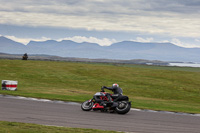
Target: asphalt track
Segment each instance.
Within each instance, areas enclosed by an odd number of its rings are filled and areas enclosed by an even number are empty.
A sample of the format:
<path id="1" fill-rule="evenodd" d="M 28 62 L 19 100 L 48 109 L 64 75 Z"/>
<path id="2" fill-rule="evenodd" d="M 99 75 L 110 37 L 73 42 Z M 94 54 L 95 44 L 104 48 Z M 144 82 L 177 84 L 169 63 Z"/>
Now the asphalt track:
<path id="1" fill-rule="evenodd" d="M 137 111 L 131 110 L 128 114 L 124 115 L 115 114 L 91 111 L 88 112 L 82 111 L 79 104 L 75 104 L 62 102 L 54 102 L 46 100 L 40 101 L 28 99 L 12 98 L 1 96 L 0 99 L 0 121 L 9 121 L 18 122 L 33 123 L 47 125 L 63 126 L 68 127 L 91 128 L 105 130 L 110 130 L 130 132 L 139 133 L 200 133 L 200 117 L 198 116 L 187 115 L 179 114 L 174 114 L 159 112 L 155 112 Z"/>

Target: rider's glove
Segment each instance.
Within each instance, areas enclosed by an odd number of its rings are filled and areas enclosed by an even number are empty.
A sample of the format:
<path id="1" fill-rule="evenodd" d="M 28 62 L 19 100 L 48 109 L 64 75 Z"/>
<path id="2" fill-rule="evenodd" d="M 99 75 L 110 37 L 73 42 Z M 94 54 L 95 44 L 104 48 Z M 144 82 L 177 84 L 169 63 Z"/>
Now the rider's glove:
<path id="1" fill-rule="evenodd" d="M 103 90 L 101 90 L 101 92 L 106 92 Z"/>
<path id="2" fill-rule="evenodd" d="M 104 89 L 104 85 L 103 87 L 102 85 L 101 92 L 105 92 Z"/>

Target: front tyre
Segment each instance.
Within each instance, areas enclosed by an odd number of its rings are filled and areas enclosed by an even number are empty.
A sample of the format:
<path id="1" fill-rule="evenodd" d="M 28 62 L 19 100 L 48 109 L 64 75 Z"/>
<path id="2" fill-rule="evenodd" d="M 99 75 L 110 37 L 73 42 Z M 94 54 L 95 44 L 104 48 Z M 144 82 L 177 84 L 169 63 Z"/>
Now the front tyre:
<path id="1" fill-rule="evenodd" d="M 118 104 L 118 105 L 115 110 L 117 110 L 115 111 L 119 114 L 125 114 L 129 112 L 131 107 L 131 103 L 126 101 L 120 101 Z"/>
<path id="2" fill-rule="evenodd" d="M 81 104 L 81 109 L 84 111 L 90 111 L 92 108 L 94 104 L 95 103 L 89 100 L 84 102 Z M 89 101 L 90 101 L 90 102 L 89 103 Z"/>

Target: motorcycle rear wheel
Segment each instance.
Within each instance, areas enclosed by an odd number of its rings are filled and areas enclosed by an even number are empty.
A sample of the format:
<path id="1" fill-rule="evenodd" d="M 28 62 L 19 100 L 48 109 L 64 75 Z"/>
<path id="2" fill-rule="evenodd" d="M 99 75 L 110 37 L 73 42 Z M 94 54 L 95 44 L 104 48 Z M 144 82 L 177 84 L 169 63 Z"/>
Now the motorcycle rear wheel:
<path id="1" fill-rule="evenodd" d="M 131 107 L 131 104 L 129 102 L 125 101 L 120 101 L 118 106 L 116 107 L 115 111 L 119 114 L 125 114 L 129 112 Z"/>
<path id="2" fill-rule="evenodd" d="M 92 108 L 94 104 L 94 102 L 89 102 L 89 100 L 86 101 L 81 104 L 81 109 L 84 111 L 90 111 Z"/>

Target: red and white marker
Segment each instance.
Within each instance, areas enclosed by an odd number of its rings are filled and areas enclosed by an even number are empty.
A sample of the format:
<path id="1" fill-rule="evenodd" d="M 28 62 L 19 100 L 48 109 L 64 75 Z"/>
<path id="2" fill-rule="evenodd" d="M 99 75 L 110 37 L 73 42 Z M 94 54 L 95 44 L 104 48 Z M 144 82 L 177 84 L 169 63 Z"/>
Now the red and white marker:
<path id="1" fill-rule="evenodd" d="M 18 89 L 17 88 L 18 81 L 4 80 L 2 80 L 2 90 L 10 90 L 14 91 Z"/>

